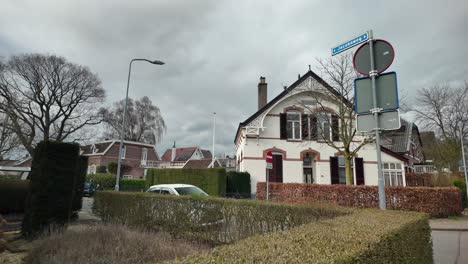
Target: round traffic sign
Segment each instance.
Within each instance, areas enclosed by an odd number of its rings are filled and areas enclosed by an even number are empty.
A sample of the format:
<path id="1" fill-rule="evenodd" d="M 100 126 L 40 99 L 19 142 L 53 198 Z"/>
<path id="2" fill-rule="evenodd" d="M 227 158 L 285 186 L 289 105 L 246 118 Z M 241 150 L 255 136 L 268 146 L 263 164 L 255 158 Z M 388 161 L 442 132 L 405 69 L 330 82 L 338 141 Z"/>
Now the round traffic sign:
<path id="1" fill-rule="evenodd" d="M 393 48 L 391 44 L 384 40 L 378 39 L 373 41 L 374 59 L 374 68 L 376 69 L 371 69 L 370 60 L 370 48 L 368 42 L 362 45 L 358 48 L 354 54 L 353 59 L 353 65 L 357 72 L 368 77 L 371 70 L 375 70 L 379 73 L 384 72 L 392 63 L 394 59 L 395 53 Z"/>
<path id="2" fill-rule="evenodd" d="M 268 163 L 272 163 L 273 161 L 273 156 L 271 151 L 268 151 L 266 154 L 266 162 Z"/>

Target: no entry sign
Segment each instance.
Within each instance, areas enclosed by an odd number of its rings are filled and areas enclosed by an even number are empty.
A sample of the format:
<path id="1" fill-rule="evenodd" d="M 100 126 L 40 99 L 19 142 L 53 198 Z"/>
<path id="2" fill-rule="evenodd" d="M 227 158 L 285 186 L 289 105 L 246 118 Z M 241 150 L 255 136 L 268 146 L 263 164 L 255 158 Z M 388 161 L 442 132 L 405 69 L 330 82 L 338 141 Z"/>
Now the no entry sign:
<path id="1" fill-rule="evenodd" d="M 271 151 L 268 151 L 266 155 L 266 165 L 267 169 L 272 169 L 273 157 L 273 155 Z"/>

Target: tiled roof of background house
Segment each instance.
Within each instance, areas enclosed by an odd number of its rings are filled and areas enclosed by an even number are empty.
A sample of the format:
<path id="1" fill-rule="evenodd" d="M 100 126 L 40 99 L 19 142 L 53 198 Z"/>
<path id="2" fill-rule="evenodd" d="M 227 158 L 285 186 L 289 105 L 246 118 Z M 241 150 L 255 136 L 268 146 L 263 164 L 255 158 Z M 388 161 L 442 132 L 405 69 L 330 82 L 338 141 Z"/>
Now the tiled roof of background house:
<path id="1" fill-rule="evenodd" d="M 381 145 L 386 148 L 394 152 L 399 153 L 407 153 L 409 146 L 409 142 L 411 139 L 411 135 L 413 127 L 413 123 L 411 123 L 402 118 L 401 119 L 401 125 L 400 129 L 396 130 L 386 131 L 382 131 L 381 136 L 382 134 L 382 140 Z"/>
<path id="2" fill-rule="evenodd" d="M 183 168 L 208 168 L 212 161 L 212 159 L 202 159 L 198 160 L 191 160 L 187 161 L 187 162 Z M 213 167 L 220 167 L 219 163 L 216 160 L 215 162 L 215 166 Z"/>

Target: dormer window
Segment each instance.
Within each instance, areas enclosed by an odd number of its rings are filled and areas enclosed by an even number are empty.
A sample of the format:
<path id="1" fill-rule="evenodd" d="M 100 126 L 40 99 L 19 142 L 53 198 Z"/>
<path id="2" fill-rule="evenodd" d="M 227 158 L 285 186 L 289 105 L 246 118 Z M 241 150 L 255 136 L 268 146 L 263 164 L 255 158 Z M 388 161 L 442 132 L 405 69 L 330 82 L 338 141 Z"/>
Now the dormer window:
<path id="1" fill-rule="evenodd" d="M 92 154 L 98 153 L 97 152 L 98 150 L 94 144 L 91 146 L 91 150 Z"/>
<path id="2" fill-rule="evenodd" d="M 286 126 L 287 132 L 287 139 L 292 140 L 300 140 L 301 138 L 301 113 L 297 111 L 288 111 L 286 116 L 287 120 L 287 128 Z"/>

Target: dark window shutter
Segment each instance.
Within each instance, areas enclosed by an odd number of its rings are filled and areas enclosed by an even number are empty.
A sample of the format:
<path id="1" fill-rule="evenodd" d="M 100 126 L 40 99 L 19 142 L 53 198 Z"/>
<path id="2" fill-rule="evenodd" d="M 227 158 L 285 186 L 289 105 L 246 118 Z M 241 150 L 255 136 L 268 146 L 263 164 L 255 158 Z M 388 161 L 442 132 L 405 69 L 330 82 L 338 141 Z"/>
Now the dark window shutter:
<path id="1" fill-rule="evenodd" d="M 363 185 L 365 184 L 364 177 L 364 173 L 363 158 L 355 158 L 355 163 L 356 179 L 356 184 L 359 185 Z"/>
<path id="2" fill-rule="evenodd" d="M 330 157 L 330 168 L 331 184 L 339 184 L 339 172 L 338 157 Z"/>
<path id="3" fill-rule="evenodd" d="M 302 139 L 308 139 L 309 137 L 309 124 L 308 115 L 303 114 L 301 117 L 302 127 Z"/>
<path id="4" fill-rule="evenodd" d="M 339 138 L 339 123 L 338 116 L 334 114 L 331 116 L 332 126 L 332 140 L 335 141 L 340 141 Z"/>
<path id="5" fill-rule="evenodd" d="M 316 115 L 312 115 L 310 118 L 310 137 L 311 139 L 316 141 L 318 139 L 317 134 L 317 117 Z"/>
<path id="6" fill-rule="evenodd" d="M 280 139 L 287 139 L 287 127 L 286 129 L 287 124 L 286 113 L 280 113 Z"/>

